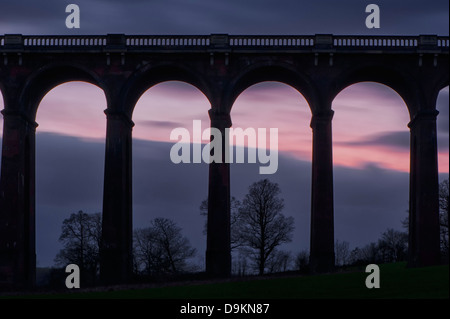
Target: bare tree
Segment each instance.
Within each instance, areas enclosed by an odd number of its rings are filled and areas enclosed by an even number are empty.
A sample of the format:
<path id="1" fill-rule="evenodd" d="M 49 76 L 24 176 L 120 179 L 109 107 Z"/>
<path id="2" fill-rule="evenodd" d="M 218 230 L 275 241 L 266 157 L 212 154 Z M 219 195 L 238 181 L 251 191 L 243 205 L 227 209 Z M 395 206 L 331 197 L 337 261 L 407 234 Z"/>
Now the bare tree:
<path id="1" fill-rule="evenodd" d="M 353 265 L 360 264 L 364 262 L 361 257 L 361 250 L 359 247 L 355 247 L 350 253 L 350 261 L 349 263 Z"/>
<path id="2" fill-rule="evenodd" d="M 265 267 L 267 268 L 269 273 L 282 272 L 284 272 L 290 269 L 292 259 L 291 254 L 290 252 L 275 249 L 270 256 L 266 262 L 267 266 Z"/>
<path id="3" fill-rule="evenodd" d="M 378 248 L 380 256 L 383 262 L 392 262 L 401 261 L 405 260 L 407 253 L 407 249 L 408 237 L 406 233 L 402 232 L 392 229 L 387 229 L 382 235 L 378 242 Z"/>
<path id="4" fill-rule="evenodd" d="M 294 228 L 294 222 L 292 217 L 285 217 L 281 212 L 284 207 L 283 199 L 279 198 L 280 190 L 278 184 L 270 182 L 267 178 L 252 184 L 249 188 L 249 193 L 246 195 L 239 211 L 241 226 L 240 230 L 243 242 L 252 252 L 251 257 L 256 265 L 258 270 L 259 274 L 263 274 L 266 267 L 266 262 L 276 248 L 280 245 L 291 241 Z"/>
<path id="5" fill-rule="evenodd" d="M 295 262 L 295 266 L 297 270 L 303 273 L 307 273 L 309 270 L 309 255 L 308 251 L 304 250 L 303 250 L 296 255 Z"/>
<path id="6" fill-rule="evenodd" d="M 448 261 L 449 253 L 449 227 L 448 223 L 449 211 L 449 178 L 440 183 L 439 188 L 439 207 L 440 215 L 439 213 L 440 225 L 440 236 L 441 250 L 442 254 Z"/>
<path id="7" fill-rule="evenodd" d="M 101 213 L 89 214 L 79 211 L 78 213 L 74 213 L 64 220 L 63 223 L 59 240 L 63 243 L 63 249 L 61 249 L 55 258 L 55 263 L 59 266 L 64 267 L 69 264 L 76 264 L 80 267 L 81 278 L 84 283 L 95 283 L 96 278 L 99 270 L 99 248 L 101 244 Z"/>
<path id="8" fill-rule="evenodd" d="M 156 231 L 151 227 L 146 228 L 137 229 L 134 231 L 133 238 L 134 242 L 133 247 L 133 266 L 136 272 L 141 272 L 147 275 L 152 275 L 160 272 L 162 265 L 161 255 L 162 256 L 161 248 L 158 244 L 157 235 Z"/>
<path id="9" fill-rule="evenodd" d="M 341 242 L 338 240 L 336 240 L 335 245 L 335 259 L 336 265 L 342 266 L 348 264 L 350 255 L 349 244 L 349 242 L 345 241 Z"/>
<path id="10" fill-rule="evenodd" d="M 368 263 L 377 263 L 379 260 L 379 256 L 378 247 L 376 243 L 372 242 L 362 247 L 361 249 L 357 248 L 356 249 L 352 251 L 351 255 L 353 254 L 354 261 L 357 263 L 361 263 L 362 262 L 367 264 Z"/>
<path id="11" fill-rule="evenodd" d="M 242 246 L 243 242 L 241 234 L 241 230 L 240 228 L 242 223 L 240 214 L 239 209 L 241 205 L 240 201 L 235 198 L 236 197 L 231 197 L 230 202 L 230 237 L 231 249 L 232 251 Z M 208 200 L 203 200 L 200 206 L 200 214 L 207 218 L 208 212 Z M 207 228 L 207 221 L 204 227 L 204 234 L 206 234 Z"/>
<path id="12" fill-rule="evenodd" d="M 151 226 L 147 228 L 135 230 L 134 235 L 134 247 L 135 261 L 140 264 L 136 268 L 141 270 L 145 273 L 149 275 L 165 273 L 177 273 L 184 272 L 188 270 L 187 260 L 195 256 L 196 250 L 191 247 L 188 239 L 182 236 L 182 229 L 176 225 L 173 221 L 165 218 L 156 218 L 151 222 Z"/>
<path id="13" fill-rule="evenodd" d="M 239 276 L 244 276 L 247 274 L 248 270 L 248 255 L 244 248 L 241 248 L 237 250 L 239 252 L 236 257 L 237 258 L 233 258 L 233 265 L 232 263 L 233 268 L 232 270 L 233 274 L 235 274 Z"/>
<path id="14" fill-rule="evenodd" d="M 448 261 L 449 255 L 449 229 L 448 225 L 449 209 L 449 198 L 450 200 L 449 191 L 449 179 L 446 179 L 439 184 L 439 215 L 440 237 L 440 245 L 441 253 L 442 257 Z M 409 210 L 408 215 L 402 222 L 402 226 L 409 232 Z"/>

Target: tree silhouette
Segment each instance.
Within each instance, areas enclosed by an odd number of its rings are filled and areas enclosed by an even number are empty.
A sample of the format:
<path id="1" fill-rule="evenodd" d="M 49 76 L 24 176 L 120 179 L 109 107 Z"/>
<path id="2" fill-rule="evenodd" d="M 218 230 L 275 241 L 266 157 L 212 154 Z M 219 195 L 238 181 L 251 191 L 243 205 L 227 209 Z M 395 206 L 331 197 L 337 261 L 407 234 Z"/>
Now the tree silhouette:
<path id="1" fill-rule="evenodd" d="M 309 252 L 305 250 L 301 251 L 296 255 L 296 256 L 294 261 L 296 270 L 297 270 L 302 273 L 308 273 L 309 271 Z"/>
<path id="2" fill-rule="evenodd" d="M 243 245 L 241 226 L 242 224 L 241 215 L 239 211 L 241 205 L 240 201 L 233 196 L 230 200 L 230 231 L 231 251 L 235 250 Z M 208 199 L 203 200 L 200 206 L 200 214 L 207 218 L 208 212 Z M 204 234 L 206 234 L 207 228 L 207 222 L 205 222 L 204 230 Z"/>
<path id="3" fill-rule="evenodd" d="M 441 251 L 443 256 L 448 262 L 449 254 L 449 227 L 448 223 L 449 211 L 449 198 L 450 200 L 449 191 L 449 178 L 440 183 L 439 188 L 439 195 L 440 227 L 440 233 Z"/>
<path id="4" fill-rule="evenodd" d="M 449 228 L 448 224 L 449 208 L 449 202 L 450 198 L 449 193 L 449 179 L 446 179 L 439 184 L 439 215 L 440 237 L 440 247 L 442 258 L 448 262 L 449 254 Z M 409 211 L 407 210 L 408 215 L 402 222 L 402 226 L 409 232 Z"/>
<path id="5" fill-rule="evenodd" d="M 59 266 L 64 267 L 70 264 L 77 264 L 80 269 L 82 283 L 95 283 L 96 278 L 99 270 L 99 249 L 101 241 L 101 213 L 88 214 L 81 211 L 73 213 L 67 218 L 63 222 L 59 239 L 63 243 L 63 247 L 56 256 L 54 261 Z"/>
<path id="6" fill-rule="evenodd" d="M 350 257 L 351 263 L 356 264 L 360 264 L 377 263 L 381 262 L 380 258 L 379 257 L 379 252 L 377 244 L 373 242 L 370 243 L 360 248 L 357 247 L 350 252 Z"/>
<path id="7" fill-rule="evenodd" d="M 160 272 L 162 261 L 160 257 L 162 255 L 157 240 L 157 235 L 155 231 L 151 226 L 146 228 L 136 229 L 134 232 L 133 241 L 134 239 L 133 250 L 133 265 L 136 273 L 141 272 L 147 275 L 152 275 Z"/>
<path id="8" fill-rule="evenodd" d="M 245 197 L 239 210 L 241 226 L 241 237 L 244 245 L 248 247 L 251 253 L 250 257 L 256 265 L 260 275 L 264 273 L 268 259 L 278 246 L 291 241 L 294 228 L 294 221 L 292 217 L 285 217 L 281 212 L 284 207 L 283 199 L 279 198 L 280 190 L 278 184 L 270 182 L 267 178 L 252 184 L 249 188 L 249 192 Z"/>
<path id="9" fill-rule="evenodd" d="M 335 243 L 335 261 L 336 265 L 341 266 L 345 265 L 348 263 L 350 254 L 349 246 L 349 242 L 336 240 Z"/>
<path id="10" fill-rule="evenodd" d="M 291 263 L 293 259 L 290 252 L 275 249 L 269 256 L 267 260 L 266 259 L 266 264 L 265 268 L 267 269 L 269 273 L 282 272 L 286 272 L 289 268 L 290 270 Z"/>
<path id="11" fill-rule="evenodd" d="M 196 250 L 191 247 L 188 239 L 182 236 L 182 229 L 175 224 L 175 222 L 165 218 L 157 218 L 151 221 L 151 226 L 146 228 L 138 229 L 134 231 L 134 259 L 137 264 L 135 268 L 140 270 L 147 275 L 172 274 L 183 272 L 188 270 L 187 260 L 195 256 Z"/>
<path id="12" fill-rule="evenodd" d="M 382 235 L 381 239 L 378 240 L 378 246 L 380 257 L 383 262 L 393 262 L 402 261 L 406 259 L 407 253 L 408 241 L 408 237 L 407 233 L 398 231 L 390 228 L 389 227 Z"/>

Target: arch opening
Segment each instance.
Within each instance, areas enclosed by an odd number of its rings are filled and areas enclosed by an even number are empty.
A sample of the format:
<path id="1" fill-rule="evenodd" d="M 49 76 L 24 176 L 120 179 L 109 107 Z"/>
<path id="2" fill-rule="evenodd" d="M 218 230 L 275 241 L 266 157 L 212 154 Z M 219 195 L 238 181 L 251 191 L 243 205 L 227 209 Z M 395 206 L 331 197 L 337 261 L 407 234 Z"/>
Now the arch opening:
<path id="1" fill-rule="evenodd" d="M 335 89 L 334 94 L 334 99 L 344 91 L 354 85 L 364 83 L 375 83 L 386 87 L 395 92 L 398 97 L 403 100 L 402 103 L 407 109 L 410 115 L 412 111 L 408 107 L 415 104 L 413 102 L 417 89 L 411 81 L 409 81 L 410 75 L 402 71 L 384 66 L 385 65 L 377 65 L 379 66 L 361 67 L 352 68 L 340 75 L 338 84 Z M 414 91 L 414 95 L 410 93 Z"/>
<path id="2" fill-rule="evenodd" d="M 123 94 L 124 100 L 121 101 L 125 111 L 131 117 L 138 102 L 147 91 L 155 86 L 169 82 L 182 82 L 194 87 L 206 97 L 210 102 L 211 93 L 209 88 L 204 79 L 203 79 L 194 72 L 188 69 L 177 66 L 167 65 L 161 65 L 153 67 L 148 67 L 146 66 L 136 72 L 130 79 L 126 85 L 125 94 Z"/>
<path id="3" fill-rule="evenodd" d="M 437 136 L 439 177 L 440 183 L 444 180 L 449 178 L 449 86 L 445 87 L 446 88 L 441 89 L 438 95 L 436 106 L 436 108 L 439 112 L 437 119 Z"/>
<path id="4" fill-rule="evenodd" d="M 105 117 L 106 101 L 104 92 L 94 85 L 85 82 L 71 81 L 57 86 L 48 91 L 37 106 L 36 120 L 39 124 L 36 130 L 36 249 L 37 267 L 42 269 L 70 261 L 60 257 L 58 263 L 56 258 L 63 247 L 59 239 L 62 230 L 63 220 L 80 211 L 89 214 L 102 213 L 106 122 Z M 36 281 L 37 285 L 46 285 L 46 271 L 38 271 Z M 97 279 L 86 274 L 83 282 L 90 284 L 95 283 Z"/>
<path id="5" fill-rule="evenodd" d="M 92 72 L 79 66 L 67 65 L 52 65 L 32 75 L 25 88 L 20 98 L 21 100 L 21 104 L 25 109 L 23 110 L 30 120 L 35 120 L 38 108 L 44 97 L 52 90 L 59 85 L 69 82 L 79 81 L 92 84 L 103 90 L 103 88 L 97 76 Z M 108 92 L 104 92 L 107 101 L 110 97 Z"/>
<path id="6" fill-rule="evenodd" d="M 441 259 L 445 264 L 449 259 L 449 241 L 448 218 L 448 200 L 445 202 L 445 193 L 448 194 L 449 172 L 449 86 L 441 89 L 438 95 L 436 108 L 439 112 L 437 119 L 437 138 L 439 185 L 439 212 L 440 234 L 440 249 Z"/>
<path id="7" fill-rule="evenodd" d="M 404 100 L 396 91 L 386 85 L 375 82 L 361 82 L 349 86 L 340 92 L 333 102 L 334 115 L 333 122 L 333 143 L 335 230 L 336 252 L 346 245 L 346 252 L 339 251 L 336 261 L 337 265 L 348 264 L 362 258 L 363 252 L 372 251 L 387 230 L 392 229 L 403 234 L 401 241 L 406 248 L 398 258 L 406 260 L 407 234 L 407 225 L 405 221 L 408 216 L 410 155 L 410 133 L 407 125 L 410 120 Z M 351 257 L 350 246 L 353 253 Z"/>
<path id="8" fill-rule="evenodd" d="M 249 70 L 245 70 L 233 81 L 231 92 L 228 103 L 232 107 L 241 94 L 249 88 L 260 83 L 267 82 L 279 82 L 287 85 L 295 89 L 301 94 L 303 98 L 307 100 L 309 106 L 311 107 L 310 103 L 315 98 L 311 87 L 310 86 L 309 81 L 300 74 L 289 68 L 291 67 L 280 65 L 257 65 L 259 66 L 254 66 Z"/>
<path id="9" fill-rule="evenodd" d="M 133 157 L 133 230 L 151 227 L 151 221 L 157 218 L 165 218 L 174 222 L 181 230 L 182 236 L 188 239 L 190 246 L 196 249 L 196 255 L 187 259 L 187 266 L 182 270 L 190 272 L 203 271 L 205 267 L 205 261 L 206 239 L 203 233 L 205 219 L 200 214 L 199 205 L 208 197 L 208 165 L 203 161 L 199 163 L 193 163 L 195 148 L 193 120 L 199 124 L 202 132 L 210 127 L 208 112 L 210 104 L 203 93 L 196 87 L 189 83 L 178 81 L 167 81 L 151 86 L 141 95 L 134 109 L 133 116 L 134 123 L 132 147 Z M 174 163 L 171 158 L 171 149 L 179 142 L 187 142 L 187 149 L 183 148 L 181 156 L 188 148 L 189 162 Z M 185 141 L 175 134 L 171 140 L 172 131 L 181 127 L 188 135 L 189 140 Z M 139 275 L 148 275 L 156 269 L 145 269 L 145 264 L 140 264 Z M 203 149 L 204 145 L 210 141 L 202 140 L 199 148 Z"/>
<path id="10" fill-rule="evenodd" d="M 266 263 L 266 272 L 282 271 L 295 269 L 295 258 L 302 252 L 306 257 L 309 253 L 310 233 L 311 187 L 312 135 L 310 126 L 311 116 L 311 110 L 307 101 L 301 93 L 293 86 L 277 81 L 261 81 L 246 88 L 236 99 L 231 111 L 232 128 L 254 129 L 256 133 L 256 146 L 247 138 L 242 142 L 233 139 L 234 150 L 241 148 L 246 156 L 246 163 L 238 163 L 234 160 L 230 165 L 231 195 L 242 203 L 250 185 L 266 178 L 273 183 L 277 183 L 281 191 L 280 196 L 284 201 L 284 209 L 280 212 L 285 216 L 294 218 L 293 241 L 279 246 L 270 263 Z M 260 174 L 260 167 L 269 165 L 260 163 L 258 156 L 255 163 L 249 163 L 249 152 L 253 148 L 267 147 L 268 150 L 275 145 L 269 144 L 270 128 L 278 128 L 276 148 L 278 152 L 277 161 L 277 170 L 272 174 Z M 232 251 L 232 273 L 242 275 L 257 272 L 252 266 L 252 262 L 244 252 L 237 249 Z M 266 137 L 266 145 L 258 145 L 259 134 L 258 129 L 265 129 Z M 285 263 L 281 262 L 283 256 L 288 258 Z M 271 162 L 275 158 L 270 157 Z"/>

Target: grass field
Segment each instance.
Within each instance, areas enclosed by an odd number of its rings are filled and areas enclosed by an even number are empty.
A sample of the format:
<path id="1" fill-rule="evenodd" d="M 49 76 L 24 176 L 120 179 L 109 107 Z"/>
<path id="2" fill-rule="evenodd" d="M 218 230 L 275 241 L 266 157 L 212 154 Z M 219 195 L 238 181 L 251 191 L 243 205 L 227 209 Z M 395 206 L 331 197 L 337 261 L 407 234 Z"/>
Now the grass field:
<path id="1" fill-rule="evenodd" d="M 419 268 L 406 268 L 405 262 L 392 264 L 380 265 L 380 289 L 368 289 L 365 285 L 365 279 L 369 274 L 362 269 L 349 272 L 309 276 L 294 276 L 274 278 L 264 278 L 214 283 L 194 282 L 173 286 L 146 288 L 137 288 L 125 290 L 118 289 L 111 291 L 81 291 L 66 293 L 22 295 L 13 298 L 26 298 L 65 299 L 69 298 L 96 299 L 140 299 L 144 298 L 157 299 L 290 299 L 410 299 L 436 299 L 449 298 L 449 266 L 439 266 Z"/>

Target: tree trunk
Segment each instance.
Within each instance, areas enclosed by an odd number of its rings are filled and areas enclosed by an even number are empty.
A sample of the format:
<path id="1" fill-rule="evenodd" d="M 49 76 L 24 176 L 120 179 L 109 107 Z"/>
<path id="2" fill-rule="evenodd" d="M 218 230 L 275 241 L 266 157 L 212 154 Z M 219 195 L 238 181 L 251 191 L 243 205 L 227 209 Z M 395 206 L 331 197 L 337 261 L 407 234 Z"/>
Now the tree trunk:
<path id="1" fill-rule="evenodd" d="M 263 275 L 264 273 L 265 264 L 264 255 L 264 247 L 262 247 L 260 248 L 259 265 L 259 275 Z"/>

